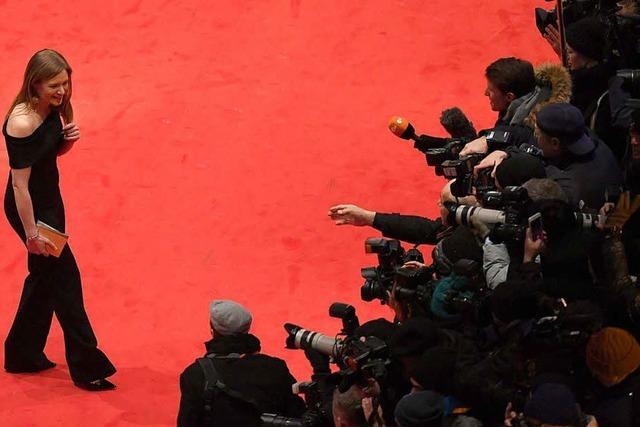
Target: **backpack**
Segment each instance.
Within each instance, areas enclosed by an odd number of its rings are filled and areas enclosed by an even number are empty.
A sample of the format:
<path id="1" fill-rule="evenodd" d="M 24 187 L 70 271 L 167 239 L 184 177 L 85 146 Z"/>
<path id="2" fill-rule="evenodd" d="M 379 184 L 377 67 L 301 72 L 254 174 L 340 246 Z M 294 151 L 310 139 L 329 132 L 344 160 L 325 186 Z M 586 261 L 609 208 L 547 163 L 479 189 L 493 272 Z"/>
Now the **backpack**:
<path id="1" fill-rule="evenodd" d="M 251 419 L 255 419 L 255 425 L 261 425 L 260 418 L 262 412 L 257 401 L 242 394 L 228 387 L 223 381 L 214 364 L 213 356 L 198 358 L 197 361 L 204 374 L 205 380 L 203 393 L 204 403 L 204 409 L 203 426 L 214 426 L 214 405 L 217 410 L 216 415 L 220 416 L 222 412 L 232 417 L 241 414 Z"/>

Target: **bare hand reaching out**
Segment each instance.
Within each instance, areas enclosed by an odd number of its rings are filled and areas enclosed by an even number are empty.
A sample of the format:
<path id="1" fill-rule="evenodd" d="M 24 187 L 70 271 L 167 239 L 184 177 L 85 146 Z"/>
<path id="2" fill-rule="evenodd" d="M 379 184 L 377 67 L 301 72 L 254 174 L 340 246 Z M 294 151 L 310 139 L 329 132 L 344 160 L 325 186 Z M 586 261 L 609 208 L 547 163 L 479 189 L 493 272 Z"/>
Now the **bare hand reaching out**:
<path id="1" fill-rule="evenodd" d="M 375 216 L 375 212 L 366 210 L 355 205 L 349 204 L 340 204 L 330 208 L 328 215 L 334 221 L 336 225 L 340 225 L 369 226 L 373 225 Z"/>

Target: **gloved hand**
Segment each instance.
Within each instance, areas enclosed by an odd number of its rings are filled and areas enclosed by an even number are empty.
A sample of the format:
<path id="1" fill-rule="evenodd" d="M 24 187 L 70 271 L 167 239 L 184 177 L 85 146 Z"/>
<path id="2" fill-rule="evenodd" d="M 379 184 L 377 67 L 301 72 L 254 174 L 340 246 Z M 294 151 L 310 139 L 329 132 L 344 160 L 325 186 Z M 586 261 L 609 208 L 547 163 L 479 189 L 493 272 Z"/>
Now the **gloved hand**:
<path id="1" fill-rule="evenodd" d="M 304 353 L 307 359 L 310 363 L 313 369 L 313 375 L 323 374 L 327 374 L 331 373 L 329 365 L 329 356 L 323 354 L 316 350 L 308 348 L 304 348 Z"/>
<path id="2" fill-rule="evenodd" d="M 610 230 L 617 231 L 622 229 L 622 228 L 633 214 L 640 209 L 640 195 L 636 195 L 632 200 L 629 190 L 622 193 L 615 206 L 612 211 L 608 212 L 607 218 L 605 222 L 602 226 L 605 230 Z"/>

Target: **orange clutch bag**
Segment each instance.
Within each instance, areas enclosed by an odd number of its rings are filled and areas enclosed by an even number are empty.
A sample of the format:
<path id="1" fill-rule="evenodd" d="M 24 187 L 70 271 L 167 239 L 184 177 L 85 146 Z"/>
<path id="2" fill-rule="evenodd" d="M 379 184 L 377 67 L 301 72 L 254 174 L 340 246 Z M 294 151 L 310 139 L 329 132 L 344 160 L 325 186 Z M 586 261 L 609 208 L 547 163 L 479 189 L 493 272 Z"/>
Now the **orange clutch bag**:
<path id="1" fill-rule="evenodd" d="M 69 237 L 67 234 L 63 233 L 56 229 L 41 221 L 37 221 L 36 225 L 38 229 L 39 235 L 45 237 L 51 241 L 58 248 L 55 250 L 49 246 L 47 246 L 47 250 L 49 254 L 56 257 L 60 256 L 66 244 Z"/>

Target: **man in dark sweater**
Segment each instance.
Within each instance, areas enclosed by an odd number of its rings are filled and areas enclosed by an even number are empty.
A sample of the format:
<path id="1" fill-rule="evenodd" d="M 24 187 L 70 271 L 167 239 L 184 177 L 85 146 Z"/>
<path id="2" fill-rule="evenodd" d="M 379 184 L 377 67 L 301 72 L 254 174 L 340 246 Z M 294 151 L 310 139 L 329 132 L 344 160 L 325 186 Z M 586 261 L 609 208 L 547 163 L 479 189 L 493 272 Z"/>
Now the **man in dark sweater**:
<path id="1" fill-rule="evenodd" d="M 292 393 L 292 386 L 295 382 L 284 361 L 280 359 L 260 354 L 260 342 L 256 336 L 248 334 L 252 319 L 251 314 L 240 304 L 227 300 L 215 300 L 210 305 L 210 322 L 213 338 L 205 344 L 207 352 L 204 358 L 212 362 L 219 376 L 219 379 L 234 396 L 222 391 L 213 392 L 211 401 L 207 402 L 205 390 L 205 375 L 199 359 L 188 366 L 180 376 L 181 400 L 177 422 L 177 426 L 207 426 L 211 425 L 228 426 L 261 426 L 260 414 L 266 412 L 292 417 L 298 417 L 305 411 L 304 401 Z"/>

